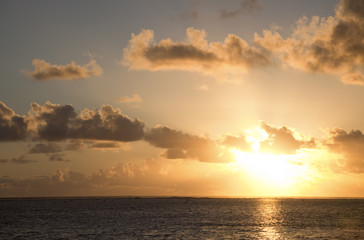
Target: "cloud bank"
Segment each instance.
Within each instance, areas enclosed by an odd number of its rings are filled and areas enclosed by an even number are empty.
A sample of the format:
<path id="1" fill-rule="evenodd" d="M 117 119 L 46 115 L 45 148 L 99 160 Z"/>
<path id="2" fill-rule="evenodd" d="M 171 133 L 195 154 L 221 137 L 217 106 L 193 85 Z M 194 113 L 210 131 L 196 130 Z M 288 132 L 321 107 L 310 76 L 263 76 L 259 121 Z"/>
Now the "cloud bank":
<path id="1" fill-rule="evenodd" d="M 133 96 L 128 96 L 122 97 L 117 100 L 120 103 L 142 103 L 142 99 L 140 95 L 136 94 L 131 95 Z"/>
<path id="2" fill-rule="evenodd" d="M 60 105 L 47 102 L 43 105 L 36 103 L 31 103 L 31 109 L 26 116 L 19 116 L 10 108 L 0 101 L 0 140 L 4 142 L 19 141 L 32 141 L 37 143 L 29 145 L 26 154 L 46 154 L 50 161 L 68 161 L 65 156 L 64 151 L 78 151 L 88 149 L 107 151 L 120 149 L 127 150 L 131 147 L 125 143 L 136 141 L 145 141 L 151 145 L 163 150 L 161 157 L 168 159 L 182 159 L 213 163 L 225 163 L 235 161 L 229 151 L 234 148 L 244 152 L 258 151 L 262 153 L 294 155 L 299 151 L 310 149 L 323 150 L 327 148 L 330 153 L 337 154 L 333 157 L 338 164 L 338 170 L 359 173 L 364 172 L 364 134 L 359 130 L 353 130 L 349 133 L 344 130 L 336 128 L 332 129 L 327 139 L 316 139 L 307 137 L 286 126 L 278 127 L 261 122 L 259 129 L 265 133 L 265 137 L 261 137 L 252 142 L 243 135 L 236 136 L 226 135 L 216 140 L 180 131 L 164 126 L 158 126 L 148 129 L 143 122 L 137 119 L 132 120 L 122 113 L 120 109 L 105 105 L 99 109 L 85 109 L 77 113 L 71 105 Z M 24 154 L 17 158 L 2 158 L 0 163 L 32 163 L 36 161 L 26 159 Z M 252 146 L 258 143 L 260 147 Z"/>
<path id="3" fill-rule="evenodd" d="M 39 59 L 35 59 L 31 62 L 35 68 L 33 72 L 22 71 L 25 75 L 36 80 L 41 81 L 45 81 L 54 79 L 61 80 L 68 80 L 88 78 L 94 76 L 98 76 L 102 75 L 103 71 L 101 67 L 99 66 L 95 60 L 91 60 L 89 63 L 82 66 L 75 63 L 75 62 L 71 61 L 71 63 L 66 65 L 53 65 L 43 60 Z"/>

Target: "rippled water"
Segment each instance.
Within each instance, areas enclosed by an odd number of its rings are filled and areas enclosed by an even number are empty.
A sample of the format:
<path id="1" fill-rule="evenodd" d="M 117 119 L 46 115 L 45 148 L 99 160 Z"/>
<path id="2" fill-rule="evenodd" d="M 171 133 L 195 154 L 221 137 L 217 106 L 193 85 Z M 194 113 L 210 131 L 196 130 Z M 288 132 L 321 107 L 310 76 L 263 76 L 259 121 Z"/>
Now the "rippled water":
<path id="1" fill-rule="evenodd" d="M 0 199 L 0 239 L 148 239 L 152 238 L 167 239 L 364 239 L 364 199 L 358 199 L 225 199 L 183 198 L 61 198 L 41 199 Z"/>

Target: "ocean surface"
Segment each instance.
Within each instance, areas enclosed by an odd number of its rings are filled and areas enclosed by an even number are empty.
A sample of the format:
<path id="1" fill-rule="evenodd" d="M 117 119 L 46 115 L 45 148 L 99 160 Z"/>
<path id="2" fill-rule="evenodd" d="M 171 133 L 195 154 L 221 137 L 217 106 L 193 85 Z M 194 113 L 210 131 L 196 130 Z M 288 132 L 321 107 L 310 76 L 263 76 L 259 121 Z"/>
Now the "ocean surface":
<path id="1" fill-rule="evenodd" d="M 24 199 L 0 199 L 0 239 L 364 239 L 364 199 L 270 199 L 266 198 L 252 199 L 183 198 L 26 198 Z"/>

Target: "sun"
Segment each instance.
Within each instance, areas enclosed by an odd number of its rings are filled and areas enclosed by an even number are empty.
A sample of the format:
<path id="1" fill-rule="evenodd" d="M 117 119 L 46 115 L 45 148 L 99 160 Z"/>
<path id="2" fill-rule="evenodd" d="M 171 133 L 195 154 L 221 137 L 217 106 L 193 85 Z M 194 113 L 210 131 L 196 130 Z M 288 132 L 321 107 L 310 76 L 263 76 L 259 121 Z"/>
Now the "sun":
<path id="1" fill-rule="evenodd" d="M 275 189 L 282 190 L 281 194 L 285 193 L 285 194 L 289 193 L 290 188 L 294 187 L 294 185 L 299 183 L 306 175 L 306 168 L 304 165 L 298 164 L 294 162 L 295 155 L 279 155 L 257 152 L 244 152 L 240 150 L 236 149 L 231 149 L 232 152 L 235 157 L 236 163 L 245 173 L 249 174 L 249 177 L 256 183 L 260 183 L 257 185 L 263 185 L 267 187 L 271 187 Z"/>

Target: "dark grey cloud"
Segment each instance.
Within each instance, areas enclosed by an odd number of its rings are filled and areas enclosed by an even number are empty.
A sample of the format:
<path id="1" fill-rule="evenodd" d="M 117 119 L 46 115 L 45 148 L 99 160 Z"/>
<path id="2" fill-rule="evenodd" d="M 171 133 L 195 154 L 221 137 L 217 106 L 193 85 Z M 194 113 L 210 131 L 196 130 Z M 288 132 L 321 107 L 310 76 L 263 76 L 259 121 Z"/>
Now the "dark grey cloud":
<path id="1" fill-rule="evenodd" d="M 37 161 L 29 159 L 27 159 L 27 156 L 23 154 L 19 156 L 20 157 L 9 159 L 2 159 L 1 158 L 0 163 L 9 163 L 22 164 L 37 163 Z"/>
<path id="2" fill-rule="evenodd" d="M 73 151 L 78 151 L 83 150 L 88 148 L 87 144 L 84 143 L 84 141 L 76 139 L 70 139 L 72 140 L 68 140 L 64 149 L 64 150 Z"/>
<path id="3" fill-rule="evenodd" d="M 48 158 L 49 161 L 68 162 L 70 160 L 65 159 L 65 154 L 59 153 L 55 153 L 48 156 Z"/>
<path id="4" fill-rule="evenodd" d="M 233 18 L 241 14 L 249 14 L 256 11 L 260 10 L 262 7 L 262 6 L 259 0 L 241 0 L 239 9 L 233 10 L 229 10 L 231 11 L 224 9 L 220 10 L 220 13 L 219 18 L 222 19 Z"/>
<path id="5" fill-rule="evenodd" d="M 88 64 L 81 66 L 72 61 L 69 65 L 53 65 L 43 60 L 39 59 L 35 59 L 31 62 L 35 68 L 34 72 L 22 71 L 25 75 L 39 81 L 45 81 L 54 79 L 63 80 L 81 79 L 90 77 L 95 76 L 100 76 L 103 72 L 101 67 L 97 63 L 95 60 L 91 60 Z"/>
<path id="6" fill-rule="evenodd" d="M 108 149 L 115 148 L 119 148 L 123 145 L 119 142 L 113 141 L 94 141 L 90 143 L 90 148 L 96 148 L 105 149 L 110 148 Z"/>
<path id="7" fill-rule="evenodd" d="M 168 159 L 184 159 L 188 158 L 188 155 L 186 150 L 178 149 L 167 149 L 162 155 L 162 157 L 164 157 Z"/>
<path id="8" fill-rule="evenodd" d="M 27 124 L 24 118 L 24 117 L 18 115 L 14 113 L 14 111 L 8 107 L 2 102 L 0 100 L 0 141 L 9 141 L 24 140 L 27 136 Z"/>
<path id="9" fill-rule="evenodd" d="M 63 146 L 60 144 L 53 142 L 48 142 L 46 143 L 38 143 L 34 145 L 29 149 L 28 153 L 55 153 L 60 152 L 63 150 Z"/>
<path id="10" fill-rule="evenodd" d="M 167 150 L 164 155 L 165 157 L 174 159 L 177 158 L 186 158 L 195 159 L 204 162 L 223 162 L 227 160 L 219 158 L 220 152 L 218 146 L 215 142 L 210 139 L 184 133 L 180 131 L 175 130 L 165 127 L 160 126 L 151 129 L 145 133 L 145 140 L 152 145 L 156 147 L 162 148 Z"/>
<path id="11" fill-rule="evenodd" d="M 83 110 L 80 114 L 77 114 L 71 105 L 66 105 L 62 106 L 57 104 L 52 104 L 48 102 L 43 106 L 33 102 L 32 107 L 32 115 L 33 125 L 38 138 L 53 141 L 57 141 L 69 139 L 109 140 L 126 142 L 139 140 L 143 137 L 144 131 L 144 124 L 137 119 L 133 120 L 122 114 L 118 108 L 114 108 L 110 106 L 102 106 L 101 110 L 97 110 L 95 109 L 91 111 L 87 109 Z"/>

